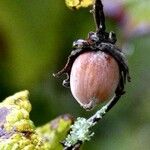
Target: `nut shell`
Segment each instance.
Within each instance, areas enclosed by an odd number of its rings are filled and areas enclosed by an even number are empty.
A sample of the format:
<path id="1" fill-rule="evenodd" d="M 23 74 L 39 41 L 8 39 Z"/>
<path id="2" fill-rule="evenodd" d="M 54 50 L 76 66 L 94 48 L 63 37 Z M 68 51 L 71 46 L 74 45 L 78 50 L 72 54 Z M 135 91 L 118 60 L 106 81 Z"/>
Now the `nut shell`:
<path id="1" fill-rule="evenodd" d="M 99 51 L 97 52 L 87 52 L 82 54 L 77 57 L 73 64 L 71 71 L 70 79 L 70 83 L 71 91 L 74 97 L 82 107 L 88 110 L 93 108 L 94 107 L 98 104 L 107 100 L 111 98 L 114 94 L 119 82 L 119 68 L 118 64 L 115 59 L 111 56 L 103 52 Z"/>

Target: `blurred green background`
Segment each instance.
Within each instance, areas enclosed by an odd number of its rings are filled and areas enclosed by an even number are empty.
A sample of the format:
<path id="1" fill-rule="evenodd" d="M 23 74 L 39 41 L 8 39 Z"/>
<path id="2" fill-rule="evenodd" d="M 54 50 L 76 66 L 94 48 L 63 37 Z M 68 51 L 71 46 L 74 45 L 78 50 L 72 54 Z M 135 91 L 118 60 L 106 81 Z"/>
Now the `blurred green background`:
<path id="1" fill-rule="evenodd" d="M 52 75 L 52 73 L 56 72 L 63 67 L 71 50 L 71 46 L 73 41 L 80 38 L 86 38 L 89 31 L 94 31 L 95 27 L 92 16 L 89 12 L 89 9 L 81 9 L 77 11 L 70 11 L 65 5 L 64 0 L 60 0 L 56 1 L 52 0 L 1 0 L 0 3 L 0 99 L 2 100 L 6 97 L 18 91 L 26 89 L 30 91 L 30 99 L 32 106 L 31 118 L 37 126 L 45 123 L 61 114 L 69 113 L 76 117 L 80 116 L 87 117 L 95 112 L 97 108 L 91 112 L 87 112 L 79 106 L 72 96 L 69 89 L 64 88 L 61 84 L 63 77 L 60 79 L 55 79 Z M 106 6 L 107 22 L 108 31 L 113 30 L 117 33 L 118 39 L 118 44 L 125 49 L 128 57 L 132 82 L 126 85 L 126 93 L 119 102 L 98 125 L 94 128 L 95 136 L 91 141 L 84 144 L 83 150 L 130 150 L 149 150 L 150 148 L 150 33 L 150 1 L 144 1 L 128 0 L 124 3 L 118 3 L 109 3 L 114 0 L 106 0 L 105 3 Z"/>

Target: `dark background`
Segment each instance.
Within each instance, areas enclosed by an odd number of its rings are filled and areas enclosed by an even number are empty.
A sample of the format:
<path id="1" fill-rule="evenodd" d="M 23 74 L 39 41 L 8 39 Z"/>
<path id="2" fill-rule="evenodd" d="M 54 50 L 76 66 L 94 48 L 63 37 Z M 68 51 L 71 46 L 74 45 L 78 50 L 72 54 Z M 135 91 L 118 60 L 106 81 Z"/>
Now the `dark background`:
<path id="1" fill-rule="evenodd" d="M 71 11 L 66 6 L 64 0 L 8 0 L 0 1 L 0 99 L 2 100 L 6 97 L 22 90 L 26 89 L 30 91 L 30 99 L 32 106 L 31 118 L 37 126 L 41 125 L 64 113 L 69 113 L 76 117 L 81 116 L 88 117 L 94 113 L 99 108 L 97 108 L 91 112 L 87 112 L 81 108 L 71 95 L 70 90 L 61 86 L 62 79 L 55 79 L 52 75 L 52 73 L 56 72 L 63 67 L 71 50 L 72 42 L 77 39 L 82 38 L 86 38 L 89 31 L 94 31 L 95 27 L 92 16 L 89 12 L 89 8 L 80 9 L 77 11 Z M 145 0 L 146 1 L 127 0 L 125 3 L 116 1 L 116 3 L 110 3 L 114 0 L 105 0 L 105 11 L 107 15 L 107 30 L 109 31 L 113 30 L 117 33 L 118 41 L 118 45 L 123 48 L 128 58 L 132 82 L 127 84 L 126 89 L 126 94 L 122 97 L 120 101 L 94 129 L 95 135 L 91 141 L 85 143 L 83 149 L 88 150 L 101 150 L 130 150 L 149 150 L 150 148 L 150 62 L 150 16 L 150 2 Z"/>

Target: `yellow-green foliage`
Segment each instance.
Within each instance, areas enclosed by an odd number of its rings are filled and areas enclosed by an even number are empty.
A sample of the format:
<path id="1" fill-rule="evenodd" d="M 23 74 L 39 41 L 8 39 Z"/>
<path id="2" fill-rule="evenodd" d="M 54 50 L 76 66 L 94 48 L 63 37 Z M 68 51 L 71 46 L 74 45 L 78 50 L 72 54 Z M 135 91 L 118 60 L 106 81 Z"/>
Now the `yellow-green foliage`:
<path id="1" fill-rule="evenodd" d="M 87 7 L 91 5 L 92 5 L 93 1 L 94 0 L 66 0 L 66 5 L 70 8 L 79 9 L 77 8 L 83 7 Z"/>
<path id="2" fill-rule="evenodd" d="M 1 103 L 0 104 L 0 150 L 57 150 L 55 149 L 60 150 L 62 149 L 62 145 L 60 143 L 64 138 L 69 129 L 70 126 L 72 122 L 72 118 L 68 115 L 65 115 L 61 116 L 41 127 L 36 128 L 33 122 L 29 119 L 29 114 L 31 110 L 31 105 L 28 99 L 28 96 L 29 92 L 27 91 L 23 91 L 7 98 Z"/>

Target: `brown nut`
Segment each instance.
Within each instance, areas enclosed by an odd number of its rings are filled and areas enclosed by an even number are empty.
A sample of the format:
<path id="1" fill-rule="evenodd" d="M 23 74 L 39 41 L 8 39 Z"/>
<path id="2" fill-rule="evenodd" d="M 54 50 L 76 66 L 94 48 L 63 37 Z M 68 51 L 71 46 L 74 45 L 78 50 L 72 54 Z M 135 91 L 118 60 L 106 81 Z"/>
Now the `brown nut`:
<path id="1" fill-rule="evenodd" d="M 114 94 L 119 82 L 119 67 L 115 59 L 111 56 L 105 53 L 100 51 L 96 52 L 92 51 L 94 52 L 87 52 L 82 54 L 77 57 L 73 64 L 71 71 L 70 79 L 70 83 L 71 91 L 74 97 L 80 105 L 84 108 L 88 110 L 93 108 L 94 107 L 98 104 L 107 100 L 111 98 Z"/>

